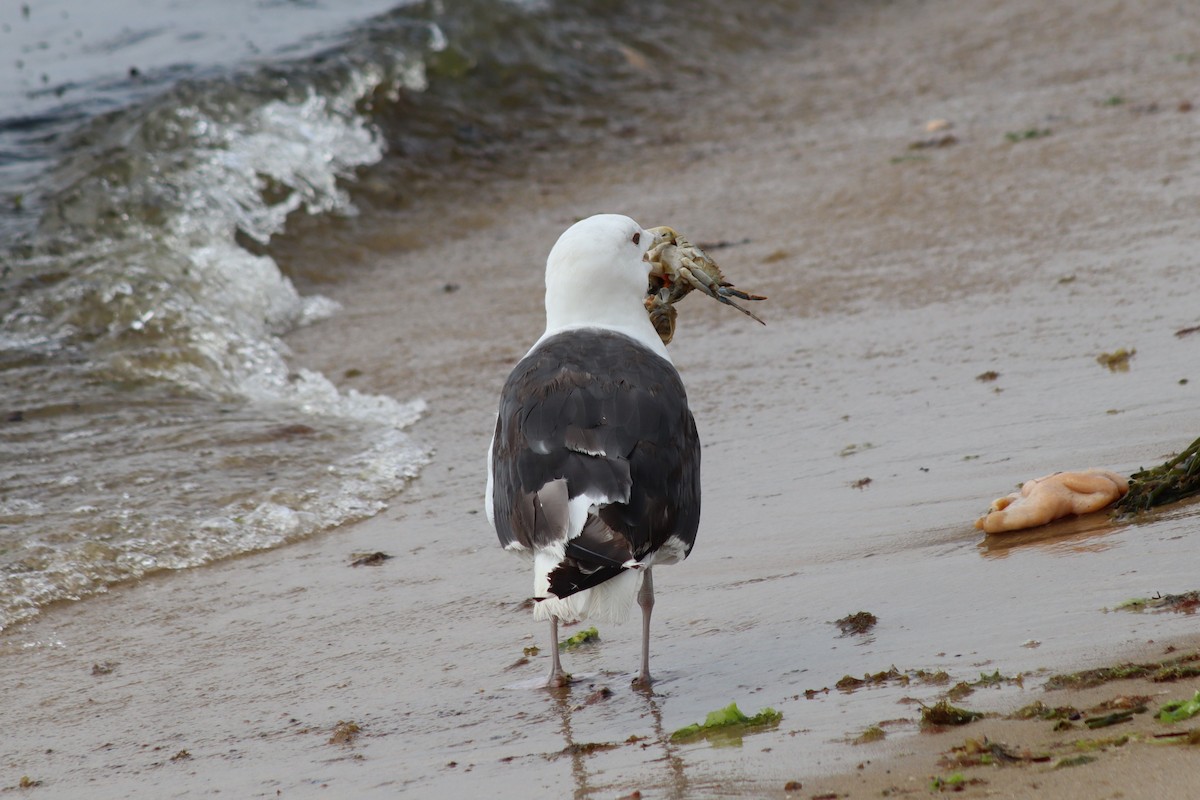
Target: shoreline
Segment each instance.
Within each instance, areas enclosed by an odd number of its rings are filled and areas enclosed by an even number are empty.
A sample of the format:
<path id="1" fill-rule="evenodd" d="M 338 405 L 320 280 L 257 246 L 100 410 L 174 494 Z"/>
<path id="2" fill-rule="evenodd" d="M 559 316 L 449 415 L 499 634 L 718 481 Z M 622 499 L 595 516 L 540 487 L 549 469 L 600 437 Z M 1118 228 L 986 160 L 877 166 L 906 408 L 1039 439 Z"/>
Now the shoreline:
<path id="1" fill-rule="evenodd" d="M 1049 723 L 987 719 L 942 735 L 888 735 L 881 744 L 847 744 L 872 723 L 917 715 L 906 696 L 932 702 L 944 689 L 892 686 L 804 699 L 845 674 L 944 669 L 957 682 L 988 672 L 1065 671 L 1198 646 L 1184 616 L 1101 614 L 1133 594 L 1190 590 L 1186 538 L 1198 512 L 1186 505 L 1122 527 L 1099 517 L 1068 521 L 1019 546 L 984 539 L 970 527 L 981 508 L 1016 482 L 1060 468 L 1151 466 L 1195 437 L 1185 341 L 1172 334 L 1196 315 L 1183 291 L 1198 225 L 1188 205 L 1200 182 L 1188 169 L 1194 119 L 1174 107 L 1194 86 L 1196 68 L 1173 58 L 1200 29 L 1165 3 L 1114 12 L 931 0 L 857 12 L 786 53 L 747 59 L 673 119 L 564 168 L 560 158 L 489 185 L 471 202 L 410 212 L 379 237 L 379 260 L 326 291 L 346 309 L 336 318 L 288 336 L 296 361 L 364 391 L 423 396 L 431 409 L 412 431 L 438 452 L 416 481 L 378 516 L 287 547 L 151 579 L 43 615 L 3 635 L 0 679 L 12 689 L 2 721 L 25 735 L 1 748 L 6 788 L 28 775 L 48 796 L 291 795 L 338 793 L 513 797 L 572 788 L 577 797 L 788 796 L 787 781 L 801 782 L 800 796 L 879 796 L 885 789 L 926 795 L 941 753 L 970 736 L 1046 748 Z M 565 693 L 531 691 L 544 662 L 521 654 L 545 634 L 519 607 L 528 579 L 523 563 L 500 552 L 481 513 L 483 462 L 500 382 L 541 331 L 541 267 L 550 244 L 576 215 L 619 209 L 646 225 L 671 224 L 692 239 L 736 242 L 713 253 L 737 286 L 766 294 L 766 330 L 702 298 L 683 304 L 674 352 L 705 442 L 705 517 L 694 556 L 663 574 L 655 625 L 655 696 L 627 691 L 637 652 L 636 625 L 602 630 L 600 646 L 571 654 L 566 666 L 584 679 Z M 1070 800 L 1116 788 L 1132 799 L 1192 784 L 1186 747 L 1111 746 L 1075 769 L 992 769 L 963 796 L 1027 796 L 1029 782 Z M 734 700 L 748 715 L 767 705 L 784 712 L 782 725 L 731 748 L 671 744 L 669 733 Z M 869 641 L 838 638 L 831 621 L 862 609 L 881 619 Z M 962 704 L 1015 709 L 1042 693 L 1010 686 Z M 1136 346 L 1130 374 L 1109 373 L 1092 361 L 1096 351 Z M 954 145 L 911 149 L 934 117 L 953 121 Z M 1063 695 L 1065 704 L 1092 707 L 1124 685 Z M 378 567 L 349 567 L 354 555 L 379 551 L 395 556 Z M 1172 683 L 1169 700 L 1192 695 L 1200 681 Z M 1039 128 L 1052 134 L 1012 143 L 1006 133 Z M 360 733 L 333 742 L 340 723 L 353 721 Z M 1119 57 L 1098 59 L 1095 43 L 1111 43 Z M 1129 683 L 1130 694 L 1162 691 Z"/>

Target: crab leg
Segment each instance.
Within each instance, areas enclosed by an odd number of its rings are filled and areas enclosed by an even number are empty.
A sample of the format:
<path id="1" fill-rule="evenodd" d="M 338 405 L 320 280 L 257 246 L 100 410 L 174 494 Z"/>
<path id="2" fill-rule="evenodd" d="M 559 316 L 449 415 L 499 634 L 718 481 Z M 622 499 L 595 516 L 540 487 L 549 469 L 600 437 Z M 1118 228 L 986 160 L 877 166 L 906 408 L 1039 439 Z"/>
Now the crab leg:
<path id="1" fill-rule="evenodd" d="M 701 290 L 714 299 L 735 308 L 764 325 L 766 323 L 750 311 L 729 299 L 730 295 L 749 300 L 760 300 L 766 298 L 755 295 L 749 295 L 734 288 L 727 284 L 715 282 L 704 272 L 702 268 L 689 258 L 683 256 L 682 260 L 683 268 L 679 270 L 679 275 L 688 281 L 692 286 Z"/>

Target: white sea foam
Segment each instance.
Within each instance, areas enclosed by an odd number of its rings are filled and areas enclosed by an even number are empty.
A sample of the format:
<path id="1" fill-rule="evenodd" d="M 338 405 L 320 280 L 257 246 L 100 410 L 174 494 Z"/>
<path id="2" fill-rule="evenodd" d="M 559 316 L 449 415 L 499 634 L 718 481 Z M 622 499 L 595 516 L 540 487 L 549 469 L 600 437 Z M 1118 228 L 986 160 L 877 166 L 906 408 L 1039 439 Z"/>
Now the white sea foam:
<path id="1" fill-rule="evenodd" d="M 5 319 L 2 346 L 72 359 L 73 369 L 54 371 L 20 402 L 55 409 L 24 428 L 18 454 L 26 488 L 0 501 L 0 519 L 11 523 L 0 544 L 0 630 L 30 616 L 49 602 L 82 597 L 158 570 L 188 568 L 247 551 L 266 549 L 378 513 L 419 471 L 430 455 L 404 431 L 424 413 L 424 402 L 343 390 L 319 372 L 291 368 L 284 333 L 335 316 L 339 304 L 319 295 L 302 296 L 272 258 L 241 247 L 239 236 L 264 243 L 283 231 L 290 214 L 355 214 L 342 182 L 357 168 L 380 160 L 385 146 L 354 105 L 388 77 L 370 65 L 351 73 L 336 92 L 321 95 L 314 87 L 255 107 L 238 98 L 214 111 L 210 102 L 148 110 L 141 118 L 115 122 L 110 133 L 122 142 L 166 138 L 174 147 L 122 155 L 130 182 L 113 185 L 103 164 L 95 174 L 66 168 L 70 182 L 50 222 L 80 238 L 64 278 L 22 295 Z M 398 70 L 397 87 L 421 89 L 426 83 L 422 67 Z"/>

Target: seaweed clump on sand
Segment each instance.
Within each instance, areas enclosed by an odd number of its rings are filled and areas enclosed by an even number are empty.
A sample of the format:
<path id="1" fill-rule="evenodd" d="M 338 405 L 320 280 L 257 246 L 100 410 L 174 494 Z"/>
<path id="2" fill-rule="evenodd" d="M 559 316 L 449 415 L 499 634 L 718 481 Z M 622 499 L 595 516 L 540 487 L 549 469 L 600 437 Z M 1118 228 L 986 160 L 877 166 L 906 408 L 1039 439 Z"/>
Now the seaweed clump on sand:
<path id="1" fill-rule="evenodd" d="M 836 624 L 844 635 L 861 635 L 870 631 L 878 623 L 878 618 L 870 612 L 866 611 L 861 611 L 836 620 Z"/>
<path id="2" fill-rule="evenodd" d="M 1186 614 L 1195 614 L 1200 608 L 1200 590 L 1192 590 L 1179 594 L 1160 594 L 1153 597 L 1140 597 L 1128 599 L 1116 606 L 1114 610 L 1122 611 L 1141 612 L 1148 610 L 1157 612 L 1168 611 Z"/>
<path id="3" fill-rule="evenodd" d="M 1160 466 L 1135 472 L 1130 478 L 1129 491 L 1117 504 L 1117 512 L 1121 514 L 1134 514 L 1192 496 L 1200 494 L 1200 438 L 1186 449 Z"/>
<path id="4" fill-rule="evenodd" d="M 591 627 L 577 633 L 570 637 L 560 642 L 558 646 L 560 651 L 566 651 L 575 649 L 586 643 L 599 641 L 599 636 L 598 631 L 595 627 Z"/>
<path id="5" fill-rule="evenodd" d="M 946 726 L 954 726 L 967 724 L 983 717 L 982 713 L 968 710 L 953 706 L 945 699 L 932 706 L 923 706 L 921 712 L 921 727 L 927 729 L 934 729 Z"/>
<path id="6" fill-rule="evenodd" d="M 1171 682 L 1178 680 L 1200 676 L 1200 652 L 1192 652 L 1156 663 L 1126 663 L 1108 667 L 1052 676 L 1045 682 L 1045 688 L 1051 690 L 1067 688 L 1086 688 L 1102 685 L 1111 681 L 1142 678 L 1158 683 Z"/>
<path id="7" fill-rule="evenodd" d="M 745 716 L 735 702 L 724 708 L 708 713 L 704 723 L 696 723 L 676 730 L 670 737 L 672 741 L 689 741 L 703 737 L 725 740 L 733 744 L 740 744 L 741 735 L 752 730 L 762 730 L 777 726 L 782 719 L 782 714 L 771 707 L 765 708 L 752 717 Z"/>
<path id="8" fill-rule="evenodd" d="M 1156 716 L 1162 723 L 1176 723 L 1191 718 L 1200 712 L 1200 691 L 1197 691 L 1191 699 L 1171 702 L 1164 705 Z"/>

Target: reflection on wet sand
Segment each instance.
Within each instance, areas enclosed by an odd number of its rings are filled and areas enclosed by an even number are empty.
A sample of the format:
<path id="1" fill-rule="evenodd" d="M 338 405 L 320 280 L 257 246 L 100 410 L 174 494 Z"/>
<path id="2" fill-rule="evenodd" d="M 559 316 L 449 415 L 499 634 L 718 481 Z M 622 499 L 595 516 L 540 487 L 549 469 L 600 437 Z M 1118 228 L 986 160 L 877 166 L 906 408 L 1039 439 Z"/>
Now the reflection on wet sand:
<path id="1" fill-rule="evenodd" d="M 1103 551 L 1119 545 L 1114 542 L 1105 542 L 1104 538 L 1128 526 L 1115 521 L 1106 513 L 1096 513 L 1062 520 L 1024 531 L 999 534 L 986 534 L 978 545 L 984 558 L 1006 558 L 1013 550 L 1033 546 L 1052 553 L 1066 554 Z"/>
<path id="2" fill-rule="evenodd" d="M 638 788 L 620 785 L 596 786 L 588 763 L 594 755 L 614 748 L 639 746 L 645 750 L 661 749 L 663 755 L 656 759 L 645 759 L 649 763 L 662 763 L 666 768 L 653 783 L 655 789 L 663 790 L 667 798 L 680 799 L 688 797 L 689 781 L 679 746 L 671 742 L 670 733 L 664 728 L 663 715 L 657 697 L 652 691 L 633 690 L 645 703 L 646 710 L 652 721 L 652 736 L 641 740 L 632 736 L 624 742 L 616 743 L 581 742 L 576 740 L 572 716 L 578 711 L 591 705 L 594 698 L 611 696 L 611 691 L 606 687 L 595 688 L 595 684 L 590 684 L 588 698 L 581 702 L 573 701 L 571 686 L 547 689 L 565 746 L 558 755 L 570 757 L 573 789 L 572 797 L 581 800 L 602 789 L 632 792 Z"/>

